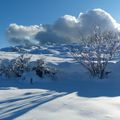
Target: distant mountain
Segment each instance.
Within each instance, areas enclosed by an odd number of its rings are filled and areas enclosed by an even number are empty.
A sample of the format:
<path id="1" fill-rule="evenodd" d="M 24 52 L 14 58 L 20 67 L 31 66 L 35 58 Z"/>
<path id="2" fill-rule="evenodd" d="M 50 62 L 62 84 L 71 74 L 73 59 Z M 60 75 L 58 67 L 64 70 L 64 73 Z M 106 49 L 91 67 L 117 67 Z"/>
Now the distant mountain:
<path id="1" fill-rule="evenodd" d="M 56 56 L 66 56 L 66 58 L 69 53 L 70 49 L 70 46 L 72 45 L 62 44 L 60 45 L 51 45 L 37 46 L 11 46 L 9 47 L 1 48 L 0 51 L 7 52 L 11 52 L 22 53 L 37 54 L 47 54 L 51 55 L 49 54 Z"/>

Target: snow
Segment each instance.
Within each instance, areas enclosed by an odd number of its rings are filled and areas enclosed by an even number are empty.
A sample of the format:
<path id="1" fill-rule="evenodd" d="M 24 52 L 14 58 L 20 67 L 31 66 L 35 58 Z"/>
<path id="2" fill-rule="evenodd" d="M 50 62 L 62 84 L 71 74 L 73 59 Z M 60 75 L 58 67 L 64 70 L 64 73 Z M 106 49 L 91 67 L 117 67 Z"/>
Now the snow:
<path id="1" fill-rule="evenodd" d="M 42 79 L 36 76 L 34 72 L 25 73 L 24 75 L 28 81 L 26 81 L 19 79 L 5 79 L 4 77 L 0 77 L 0 120 L 120 120 L 120 81 L 119 82 L 120 74 L 119 75 L 120 62 L 117 60 L 119 59 L 111 61 L 108 67 L 111 73 L 108 77 L 103 80 L 95 79 L 97 78 L 92 78 L 84 68 L 73 60 L 70 55 L 66 45 L 59 46 L 47 46 L 41 47 L 41 50 L 35 47 L 31 47 L 28 55 L 32 55 L 32 62 L 42 57 L 46 59 L 44 60 L 56 68 L 58 72 L 54 80 L 46 78 Z M 19 52 L 1 51 L 0 53 L 1 59 L 11 59 L 17 57 L 19 54 Z M 29 79 L 34 76 L 33 84 L 30 83 Z M 33 49 L 36 51 L 34 54 L 32 53 Z M 52 52 L 44 52 L 44 50 L 50 51 Z M 40 50 L 42 54 L 38 54 Z"/>
<path id="2" fill-rule="evenodd" d="M 2 98 L 0 101 L 1 105 L 0 106 L 0 119 L 11 120 L 13 119 L 18 120 L 59 120 L 63 119 L 68 120 L 66 119 L 73 120 L 119 120 L 120 118 L 119 112 L 120 110 L 120 97 L 102 97 L 92 98 L 82 97 L 78 96 L 76 92 L 70 93 L 59 92 L 51 91 L 40 89 L 18 89 L 14 90 L 13 89 L 9 90 L 1 90 L 0 92 L 0 96 L 2 96 Z"/>

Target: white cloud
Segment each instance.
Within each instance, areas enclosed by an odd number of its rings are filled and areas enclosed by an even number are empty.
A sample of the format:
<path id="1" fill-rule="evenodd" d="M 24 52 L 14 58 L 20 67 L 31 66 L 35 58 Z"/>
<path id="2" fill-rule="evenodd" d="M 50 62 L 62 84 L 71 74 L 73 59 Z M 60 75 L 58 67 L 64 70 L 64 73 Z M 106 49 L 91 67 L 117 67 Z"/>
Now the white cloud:
<path id="1" fill-rule="evenodd" d="M 10 24 L 8 29 L 7 30 L 7 34 L 10 40 L 11 40 L 16 43 L 22 43 L 20 44 L 24 43 L 24 40 L 26 42 L 35 43 L 38 41 L 34 39 L 36 38 L 35 37 L 38 32 L 46 31 L 45 30 L 42 26 L 42 25 L 37 26 L 39 25 L 34 25 L 28 26 L 18 25 L 14 23 L 15 24 Z"/>
<path id="2" fill-rule="evenodd" d="M 93 30 L 94 27 L 92 27 L 96 25 L 98 26 L 102 29 L 100 30 L 112 30 L 112 29 L 114 30 L 120 28 L 120 26 L 110 14 L 101 9 L 94 9 L 85 13 L 81 13 L 78 17 L 79 18 L 77 18 L 79 22 L 78 22 L 80 29 L 81 33 L 88 33 Z"/>
<path id="3" fill-rule="evenodd" d="M 39 41 L 42 43 L 47 42 L 55 42 L 72 41 L 74 42 L 79 40 L 81 35 L 84 36 L 91 34 L 91 33 L 96 25 L 99 26 L 102 31 L 111 30 L 115 30 L 120 31 L 120 24 L 116 22 L 116 21 L 110 14 L 105 11 L 101 9 L 94 9 L 84 13 L 80 13 L 78 17 L 73 16 L 69 15 L 64 15 L 66 16 L 61 17 L 52 25 L 42 25 L 24 26 L 15 24 L 11 24 L 8 29 L 7 31 L 9 39 L 13 41 L 13 42 L 18 41 L 16 42 L 21 43 L 20 41 L 30 42 Z"/>

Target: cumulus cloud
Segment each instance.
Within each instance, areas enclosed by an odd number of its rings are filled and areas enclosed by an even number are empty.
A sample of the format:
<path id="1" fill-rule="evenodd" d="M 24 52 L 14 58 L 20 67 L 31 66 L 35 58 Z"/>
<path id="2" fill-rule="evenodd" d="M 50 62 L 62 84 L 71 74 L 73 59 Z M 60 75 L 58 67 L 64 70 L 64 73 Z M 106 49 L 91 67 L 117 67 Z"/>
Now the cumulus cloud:
<path id="1" fill-rule="evenodd" d="M 37 34 L 38 33 L 44 31 L 45 31 L 44 27 L 42 27 L 42 25 L 37 26 L 39 25 L 34 25 L 28 26 L 18 25 L 14 23 L 15 24 L 10 24 L 7 30 L 7 34 L 9 39 L 13 42 L 16 43 L 24 44 L 25 43 L 30 43 L 34 44 L 38 42 L 35 38 L 35 37 Z"/>
<path id="2" fill-rule="evenodd" d="M 39 32 L 36 36 L 35 38 L 38 42 L 39 40 L 39 43 L 43 44 L 48 43 L 56 43 L 60 44 L 61 43 L 67 43 L 69 41 L 65 36 L 61 35 L 58 34 L 54 31 L 53 26 L 47 26 L 47 27 L 46 31 Z"/>
<path id="3" fill-rule="evenodd" d="M 92 33 L 95 26 L 99 26 L 102 31 L 112 30 L 119 31 L 120 31 L 120 24 L 116 22 L 116 21 L 110 14 L 105 11 L 101 9 L 94 9 L 84 13 L 80 13 L 78 17 L 73 16 L 69 15 L 64 15 L 66 16 L 61 17 L 57 20 L 55 22 L 53 25 L 39 25 L 25 26 L 14 24 L 10 24 L 9 28 L 7 29 L 7 33 L 10 40 L 14 42 L 21 43 L 48 43 L 46 42 L 52 43 L 56 43 L 71 42 L 75 42 L 79 41 L 81 35 L 82 36 L 86 36 Z"/>
<path id="4" fill-rule="evenodd" d="M 96 25 L 99 26 L 102 31 L 111 30 L 111 29 L 116 30 L 118 30 L 120 27 L 120 26 L 110 14 L 101 9 L 94 9 L 86 13 L 80 13 L 80 15 L 78 17 L 79 24 L 81 33 L 85 33 L 86 34 L 91 32 L 89 31 L 93 31 L 94 27 L 92 27 Z"/>

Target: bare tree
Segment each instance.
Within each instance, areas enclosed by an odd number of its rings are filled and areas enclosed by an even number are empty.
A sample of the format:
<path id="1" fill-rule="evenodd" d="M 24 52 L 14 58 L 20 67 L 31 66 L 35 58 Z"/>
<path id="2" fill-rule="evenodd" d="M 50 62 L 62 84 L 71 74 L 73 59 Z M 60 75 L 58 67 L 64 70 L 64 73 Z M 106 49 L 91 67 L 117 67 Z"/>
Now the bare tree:
<path id="1" fill-rule="evenodd" d="M 118 56 L 120 45 L 119 35 L 117 33 L 108 31 L 106 32 L 101 32 L 100 28 L 98 27 L 97 26 L 94 30 L 93 35 L 91 35 L 86 38 L 82 38 L 79 46 L 71 48 L 71 54 L 76 61 L 78 62 L 88 70 L 92 76 L 97 76 L 101 79 L 103 79 L 106 75 L 110 73 L 109 71 L 106 71 L 106 68 L 110 60 L 112 60 L 117 54 Z"/>

